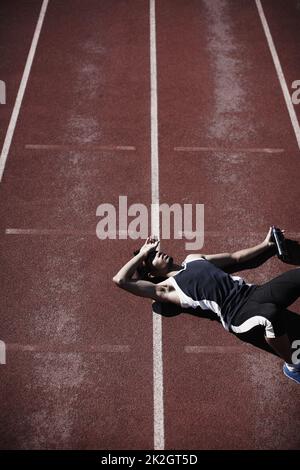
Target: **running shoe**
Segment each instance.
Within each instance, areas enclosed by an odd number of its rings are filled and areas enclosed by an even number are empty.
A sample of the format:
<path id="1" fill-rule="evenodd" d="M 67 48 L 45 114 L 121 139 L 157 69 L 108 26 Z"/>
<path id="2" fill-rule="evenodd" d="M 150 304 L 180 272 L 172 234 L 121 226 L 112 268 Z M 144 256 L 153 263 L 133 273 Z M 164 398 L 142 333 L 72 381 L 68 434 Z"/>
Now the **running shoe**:
<path id="1" fill-rule="evenodd" d="M 300 384 L 300 369 L 290 370 L 285 363 L 283 366 L 283 371 L 285 375 L 289 378 L 293 380 L 299 384 Z"/>

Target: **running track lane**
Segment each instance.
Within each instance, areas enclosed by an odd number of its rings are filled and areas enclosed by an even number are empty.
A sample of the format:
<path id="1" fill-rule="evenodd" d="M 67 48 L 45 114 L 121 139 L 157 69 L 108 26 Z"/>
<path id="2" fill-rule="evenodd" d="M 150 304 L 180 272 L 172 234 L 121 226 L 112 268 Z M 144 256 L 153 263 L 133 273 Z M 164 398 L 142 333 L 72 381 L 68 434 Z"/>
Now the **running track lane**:
<path id="1" fill-rule="evenodd" d="M 127 295 L 113 286 L 111 278 L 137 244 L 126 240 L 99 241 L 95 235 L 97 206 L 106 201 L 118 206 L 119 194 L 128 195 L 128 204 L 139 202 L 149 205 L 151 196 L 150 176 L 149 21 L 148 2 L 133 1 L 129 10 L 127 2 L 65 1 L 50 1 L 1 186 L 1 240 L 2 254 L 1 291 L 6 293 L 2 298 L 1 338 L 8 344 L 7 363 L 2 369 L 1 394 L 1 448 L 11 448 L 79 448 L 116 449 L 153 448 L 153 388 L 152 317 L 148 302 Z M 46 234 L 8 235 L 3 233 L 8 229 L 50 230 Z M 98 146 L 134 146 L 136 151 L 100 150 Z M 24 51 L 14 56 L 14 61 L 24 65 Z M 59 147 L 40 148 L 35 145 Z"/>
<path id="2" fill-rule="evenodd" d="M 158 90 L 160 150 L 160 203 L 205 203 L 205 242 L 202 253 L 229 251 L 262 242 L 269 224 L 274 223 L 286 228 L 287 232 L 300 232 L 300 223 L 294 212 L 295 204 L 299 199 L 300 154 L 255 4 L 251 1 L 207 0 L 199 1 L 167 0 L 157 4 Z M 185 315 L 163 319 L 164 348 L 166 449 L 294 449 L 300 446 L 298 433 L 300 414 L 295 408 L 300 392 L 292 382 L 285 379 L 281 371 L 281 361 L 272 355 L 242 343 L 227 333 L 215 322 Z M 256 271 L 242 273 L 249 282 L 261 282 L 289 268 L 273 259 Z M 163 246 L 165 250 L 177 255 L 180 262 L 184 257 L 184 241 L 166 241 Z M 281 16 L 276 15 L 276 22 L 295 23 L 295 17 L 289 10 L 285 12 L 281 1 Z M 288 57 L 289 43 L 280 45 Z M 297 43 L 296 26 L 293 39 Z"/>
<path id="3" fill-rule="evenodd" d="M 273 38 L 276 48 L 284 73 L 287 84 L 291 94 L 296 90 L 292 88 L 292 83 L 296 80 L 300 80 L 300 58 L 298 34 L 299 34 L 300 10 L 300 4 L 299 0 L 294 0 L 287 2 L 280 0 L 271 1 L 267 0 L 263 0 L 262 2 L 264 10 Z M 300 104 L 294 106 L 295 111 L 298 118 L 298 122 L 300 122 Z"/>
<path id="4" fill-rule="evenodd" d="M 18 9 L 15 2 L 6 1 L 2 1 L 0 5 L 0 15 L 1 19 L 0 38 L 1 61 L 0 66 L 0 79 L 6 83 L 7 90 L 6 97 L 6 105 L 1 105 L 0 112 L 0 141 L 2 146 L 17 93 L 35 27 L 39 13 L 41 2 L 40 0 L 30 0 L 32 1 L 18 2 Z M 20 57 L 20 60 L 16 61 L 15 57 Z"/>
<path id="5" fill-rule="evenodd" d="M 173 360 L 176 355 L 176 350 L 178 346 L 179 342 L 176 337 L 176 340 L 172 339 L 172 343 L 171 345 L 169 336 L 167 336 L 168 342 L 168 355 L 172 360 L 170 364 L 168 363 L 171 367 L 168 368 L 166 373 L 169 374 L 174 372 L 173 378 L 173 388 L 170 395 L 169 391 L 170 391 L 167 387 L 166 399 L 171 400 L 170 407 L 175 406 L 182 408 L 182 399 L 181 392 L 185 392 L 188 387 L 188 394 L 185 395 L 189 398 L 191 402 L 195 403 L 195 408 L 189 411 L 194 413 L 199 411 L 199 401 L 201 404 L 201 399 L 205 394 L 205 390 L 199 389 L 199 377 L 202 377 L 203 372 L 202 367 L 199 367 L 199 357 L 194 357 L 195 364 L 188 370 L 187 377 L 184 374 L 184 377 L 178 375 L 178 371 L 182 371 L 181 367 L 176 367 L 176 370 L 174 371 L 174 367 Z M 213 423 L 213 427 L 212 431 L 208 428 L 203 426 L 203 420 L 201 428 L 199 423 L 203 417 L 201 415 L 198 423 L 196 418 L 200 415 L 197 415 L 195 420 L 193 422 L 193 416 L 189 416 L 186 412 L 186 408 L 183 408 L 184 413 L 179 415 L 177 408 L 177 415 L 180 418 L 177 418 L 174 416 L 167 415 L 167 425 L 170 424 L 170 427 L 167 427 L 167 432 L 167 436 L 170 435 L 170 440 L 172 437 L 172 433 L 173 425 L 175 430 L 177 430 L 177 434 L 176 439 L 177 445 L 179 448 L 185 438 L 184 446 L 192 448 L 193 446 L 199 448 L 201 443 L 199 436 L 203 439 L 205 435 L 211 438 L 211 436 L 207 433 L 211 432 L 212 436 L 213 437 L 218 437 L 216 430 L 216 423 Z M 17 431 L 19 431 L 19 436 L 21 433 L 21 431 L 28 433 L 28 428 L 29 420 L 31 423 L 30 427 L 31 437 L 32 440 L 34 435 L 39 425 L 39 432 L 41 437 L 40 440 L 42 442 L 36 442 L 37 446 L 45 444 L 45 442 L 48 442 L 49 448 L 55 440 L 54 434 L 58 428 L 57 424 L 59 421 L 59 417 L 62 422 L 66 416 L 58 416 L 59 407 L 53 403 L 53 398 L 57 397 L 57 393 L 53 393 L 53 386 L 58 385 L 59 381 L 53 383 L 53 380 L 51 384 L 52 393 L 51 398 L 52 398 L 53 412 L 53 417 L 51 423 L 55 423 L 57 427 L 54 427 L 54 431 L 49 429 L 45 429 L 47 411 L 48 410 L 44 408 L 41 412 L 35 410 L 35 413 L 30 413 L 30 418 L 26 420 L 23 424 L 23 428 L 21 428 L 20 420 L 22 415 L 17 420 Z M 197 328 L 198 324 L 198 320 L 196 318 L 197 324 L 195 325 L 188 321 L 188 319 L 185 319 L 185 327 L 181 319 L 178 319 L 180 322 L 177 327 L 176 324 L 177 320 L 171 320 L 169 318 L 165 324 L 165 330 L 163 331 L 170 333 L 174 333 L 174 336 L 178 334 L 178 329 L 186 328 L 187 329 L 182 331 L 182 343 L 185 347 L 187 343 L 186 338 L 189 336 L 192 340 L 188 342 L 191 343 L 194 338 L 194 344 L 201 344 L 205 344 L 204 341 L 201 343 L 201 339 L 205 340 L 209 344 L 214 344 L 215 340 L 215 336 L 219 330 L 218 326 L 213 324 L 209 324 L 210 328 L 205 330 L 202 339 L 201 337 L 199 341 L 199 336 Z M 183 117 L 184 119 L 183 124 L 188 121 L 184 120 L 187 118 L 181 113 L 176 115 L 176 107 L 174 112 L 174 100 L 169 98 L 173 98 L 171 94 L 171 96 L 167 93 L 163 93 L 163 97 L 165 101 L 160 98 L 160 101 L 164 104 L 166 104 L 165 109 L 166 114 L 168 119 L 160 120 L 161 126 L 161 130 L 164 127 L 168 132 L 166 133 L 172 135 L 172 130 L 169 119 L 170 115 L 173 119 L 173 116 L 177 117 L 177 121 L 178 119 Z M 25 283 L 24 276 L 22 278 L 22 272 L 19 277 L 20 285 L 17 286 L 17 282 L 15 282 L 15 291 L 14 296 L 19 293 L 21 298 L 24 292 L 24 296 L 29 295 L 25 293 L 32 288 L 32 285 L 39 285 L 40 280 L 38 274 L 35 279 L 32 279 L 32 269 L 31 271 L 27 264 L 26 269 L 27 275 L 26 280 L 27 284 L 25 286 L 24 283 Z M 197 139 L 201 130 L 200 124 L 199 127 L 195 125 L 192 118 L 190 122 L 190 126 L 191 132 L 187 127 L 181 126 L 180 129 L 183 128 L 187 137 L 186 141 L 189 145 L 199 145 Z M 190 96 L 192 96 L 191 103 L 197 98 L 198 102 L 201 102 L 200 98 L 204 97 L 203 98 L 205 102 L 207 97 L 205 93 L 201 94 L 197 92 L 193 97 L 192 93 L 193 87 L 199 86 L 199 83 L 197 86 L 196 79 L 197 77 L 190 76 L 188 83 L 187 81 L 188 88 L 192 88 L 186 92 L 184 96 L 185 100 Z M 219 249 L 227 249 L 228 247 L 227 241 L 225 242 L 220 237 L 216 228 L 215 224 L 212 224 L 213 228 L 210 232 L 212 237 L 216 237 L 216 241 L 214 239 L 211 244 L 211 249 L 214 249 L 216 247 L 216 242 L 220 244 L 219 245 Z M 240 437 L 233 434 L 233 436 L 229 435 L 228 430 L 229 429 L 225 430 L 225 435 L 221 436 L 218 441 L 214 441 L 215 448 L 218 444 L 222 448 L 222 439 L 224 443 L 225 439 L 227 444 L 229 448 L 231 443 L 233 440 L 236 447 L 236 436 L 238 439 L 238 444 L 241 444 Z M 72 432 L 68 434 L 68 432 L 72 426 L 72 416 L 67 422 L 64 427 L 66 431 L 63 437 L 59 438 L 65 443 L 68 442 L 74 442 L 74 435 Z M 52 366 L 55 367 L 55 362 L 57 359 L 57 354 L 53 355 L 53 351 L 51 351 L 51 343 L 50 347 L 46 345 L 47 346 L 40 346 L 40 352 L 44 351 L 48 351 L 48 354 L 52 352 L 52 357 L 49 356 L 50 362 L 49 360 L 50 368 L 52 363 Z M 19 254 L 16 254 L 15 247 L 16 246 L 12 246 L 11 250 L 12 249 L 14 253 L 14 261 L 18 261 L 20 266 L 23 266 L 24 254 L 22 251 L 22 246 L 19 247 Z M 62 246 L 62 253 L 64 249 L 70 251 L 75 245 L 74 256 L 78 255 L 77 251 L 77 244 L 69 245 L 72 244 L 73 236 L 71 236 L 71 240 L 68 236 L 65 241 L 66 242 L 65 246 Z M 6 443 L 10 438 L 10 443 L 15 437 L 15 429 L 11 429 L 11 425 L 5 428 L 5 433 L 2 433 L 3 436 L 6 435 Z M 235 351 L 236 343 L 235 341 L 231 341 L 233 339 L 226 336 L 228 341 L 226 344 L 229 346 L 233 346 L 233 349 L 228 348 L 227 350 L 229 353 Z M 188 113 L 190 113 L 194 110 L 196 114 L 195 117 L 199 119 L 200 117 L 203 118 L 203 116 L 199 114 L 198 108 L 196 106 L 192 106 L 191 109 L 188 109 Z M 14 402 L 13 404 L 14 399 L 16 399 L 16 404 L 17 402 L 20 410 L 22 406 L 19 400 L 18 401 L 19 397 L 15 395 L 11 399 L 11 403 L 15 411 L 16 407 Z M 173 244 L 174 249 L 178 252 L 180 256 L 183 255 L 182 245 L 179 246 L 177 242 Z M 202 408 L 200 411 L 208 412 L 212 412 L 213 403 L 208 406 L 204 407 L 202 401 Z M 52 259 L 56 257 L 57 261 L 60 258 L 57 256 L 56 247 L 49 254 L 49 259 Z M 15 270 L 10 259 L 8 264 L 6 261 L 6 273 L 10 271 Z M 61 357 L 62 361 L 60 362 L 61 368 L 60 366 L 60 371 L 64 370 L 63 369 L 63 364 L 65 367 L 65 371 L 69 365 L 68 361 L 63 363 L 64 357 Z M 14 373 L 14 379 L 20 381 L 20 376 L 19 372 L 15 366 Z M 165 185 L 162 187 L 161 185 L 161 195 L 166 198 L 166 190 L 167 186 Z M 191 418 L 189 424 L 186 428 L 186 433 L 183 425 L 185 420 L 190 417 Z M 70 279 L 74 279 L 74 275 L 78 274 L 78 267 L 74 271 L 70 273 Z M 72 325 L 72 321 L 70 321 L 65 323 L 65 329 L 63 333 L 67 331 L 69 335 L 70 333 L 67 329 L 70 324 Z M 72 342 L 70 347 L 65 346 L 64 353 L 72 351 Z M 11 416 L 6 416 L 4 413 L 6 420 L 7 418 L 6 424 L 9 424 L 12 420 Z M 271 263 L 271 267 L 270 272 L 274 269 L 278 269 L 276 263 Z M 191 67 L 189 67 L 189 73 L 193 76 L 193 62 Z M 266 392 L 270 393 L 270 390 L 263 386 L 262 389 L 266 395 Z M 79 222 L 79 227 L 81 227 L 80 223 L 82 218 L 77 217 L 74 222 Z M 50 222 L 55 216 L 55 210 L 51 213 Z M 261 400 L 260 405 L 265 407 L 267 406 L 264 400 Z M 245 420 L 245 416 L 242 415 L 240 419 L 241 425 Z M 42 333 L 45 334 L 44 330 L 45 328 L 45 321 L 40 330 L 41 331 L 42 329 Z M 225 333 L 223 333 L 222 338 L 222 344 L 224 345 L 226 341 L 224 337 Z M 267 270 L 262 270 L 261 278 L 262 280 Z M 256 233 L 251 232 L 251 236 L 257 236 L 257 241 L 260 239 Z M 33 265 L 37 262 L 35 260 L 31 260 L 31 264 L 35 269 L 37 268 Z M 175 404 L 174 397 L 175 394 L 178 394 L 178 400 Z M 203 67 L 203 71 L 199 66 L 198 72 L 205 73 L 205 69 Z M 244 429 L 242 434 L 243 438 L 245 438 L 247 430 Z M 41 240 L 41 244 L 45 245 L 45 239 L 44 237 L 39 240 Z M 28 411 L 25 404 L 23 411 L 25 415 Z M 124 298 L 124 302 L 127 302 L 127 305 L 130 301 L 128 297 Z M 62 131 L 61 135 L 65 136 L 64 135 L 64 122 L 62 125 Z M 167 11 L 166 13 L 172 20 L 172 15 L 170 15 L 171 11 Z M 17 350 L 17 347 L 12 344 L 11 350 Z M 73 359 L 72 363 L 76 365 L 76 357 L 73 356 Z M 177 23 L 178 28 L 182 33 L 182 28 L 184 28 L 184 24 L 182 24 L 181 29 Z M 236 247 L 234 241 L 229 240 L 233 247 Z M 289 435 L 285 435 L 280 439 L 286 438 L 286 439 L 291 437 Z M 20 318 L 20 326 L 24 325 L 23 324 L 23 318 Z M 194 201 L 195 200 L 199 202 L 198 196 L 196 193 Z M 36 332 L 36 325 L 33 321 L 33 328 Z M 83 351 L 78 346 L 77 351 L 79 353 Z M 184 29 L 185 34 L 189 34 L 188 29 Z M 77 435 L 77 445 L 81 437 Z M 164 143 L 164 133 L 161 140 L 161 143 Z M 34 211 L 29 212 L 32 218 L 34 214 Z M 31 302 L 29 302 L 29 306 L 28 313 L 31 309 Z M 89 348 L 84 343 L 83 347 L 87 350 Z M 85 266 L 83 264 L 79 267 L 82 269 L 85 269 Z M 182 355 L 178 358 L 179 360 L 179 365 L 182 359 Z M 216 412 L 214 413 L 219 413 L 220 409 L 216 407 Z M 236 423 L 238 417 L 234 416 L 234 422 Z M 201 51 L 201 60 L 203 57 L 204 51 Z M 169 167 L 168 171 L 169 179 L 171 173 Z M 61 330 L 64 326 L 63 320 L 61 323 Z M 196 21 L 193 16 L 189 21 Z M 277 89 L 276 85 L 274 81 L 274 90 L 278 90 Z M 194 387 L 192 387 L 191 380 L 194 380 Z M 55 134 L 53 139 L 54 143 L 57 136 Z M 294 144 L 291 138 L 291 143 L 293 147 L 294 152 Z M 27 204 L 26 210 L 29 211 L 29 204 Z M 169 242 L 169 248 L 172 249 L 172 244 Z M 93 350 L 94 344 L 91 344 L 91 351 Z M 38 375 L 42 376 L 42 371 L 40 370 Z M 183 382 L 183 378 L 186 378 L 187 380 L 184 384 Z M 75 390 L 77 390 L 76 386 L 79 384 L 74 383 Z M 101 345 L 103 348 L 103 344 L 101 344 L 98 349 L 101 351 Z M 14 309 L 10 309 L 9 314 L 14 311 Z M 193 337 L 192 328 L 195 330 L 194 336 Z M 186 351 L 191 351 L 191 348 L 186 348 Z M 280 125 L 279 130 L 285 130 L 284 126 L 280 129 Z M 174 131 L 175 129 L 178 134 L 178 128 L 174 127 Z M 219 390 L 218 383 L 216 386 L 216 390 Z M 7 254 L 5 260 L 9 258 L 9 254 Z M 180 12 L 183 17 L 183 8 Z M 227 356 L 230 358 L 232 357 L 227 355 L 224 359 L 225 362 Z M 262 139 L 262 143 L 264 144 L 266 140 Z M 248 349 L 244 351 L 245 357 Z M 170 354 L 173 350 L 175 356 Z M 265 441 L 267 435 L 263 434 Z M 173 55 L 169 52 L 169 58 Z M 183 145 L 180 141 L 177 145 Z M 168 152 L 168 158 L 171 154 L 171 152 Z M 76 332 L 76 328 L 73 328 L 73 332 Z M 209 443 L 210 447 L 212 442 L 210 439 Z M 23 443 L 23 447 L 26 447 L 26 443 Z M 205 245 L 205 249 L 206 247 L 210 248 L 209 245 Z M 53 265 L 54 270 L 55 270 L 57 266 Z M 186 54 L 186 61 L 188 58 L 188 54 Z M 178 74 L 178 68 L 176 68 L 176 73 Z M 294 227 L 295 224 L 293 222 L 293 229 L 296 230 Z M 238 233 L 240 239 L 241 237 L 241 233 Z M 50 400 L 46 401 L 48 406 Z M 7 391 L 5 384 L 4 386 L 5 391 Z M 184 89 L 185 85 L 183 85 L 181 89 Z M 173 91 L 169 87 L 169 92 Z M 166 147 L 168 147 L 168 142 L 166 142 Z M 71 214 L 71 209 L 67 212 Z M 125 253 L 120 256 L 124 256 L 125 261 Z M 5 286 L 8 284 L 6 280 L 6 284 L 2 284 Z M 29 344 L 27 350 L 28 351 L 30 349 Z M 211 391 L 211 381 L 210 383 L 210 393 Z M 172 327 L 171 329 L 170 322 L 172 322 Z M 54 134 L 57 129 L 54 128 Z M 17 303 L 15 299 L 14 301 L 15 305 Z M 37 402 L 35 400 L 34 404 L 35 406 Z M 173 52 L 174 59 L 175 61 L 175 55 Z M 247 242 L 248 238 L 249 237 L 245 237 Z M 208 348 L 207 353 L 211 350 Z M 195 371 L 199 372 L 198 376 Z M 212 94 L 208 94 L 209 98 Z M 173 174 L 174 172 L 174 168 L 172 168 Z M 37 248 L 33 246 L 33 250 Z M 69 356 L 71 360 L 72 360 L 72 356 Z M 283 385 L 287 385 L 285 381 Z M 278 417 L 282 420 L 282 416 Z M 171 443 L 169 447 L 173 447 Z M 183 79 L 185 74 L 182 74 Z M 90 249 L 89 244 L 87 249 Z M 65 252 L 62 256 L 63 257 L 65 256 Z M 135 309 L 137 304 L 136 305 L 134 301 Z M 184 363 L 185 368 L 187 363 Z M 253 431 L 253 426 L 250 430 Z M 176 79 L 180 77 L 177 75 Z M 178 202 L 177 198 L 174 200 Z M 26 222 L 25 217 L 24 218 L 24 222 Z M 262 230 L 261 235 L 264 234 Z M 140 307 L 140 302 L 138 303 L 139 307 Z M 52 332 L 55 330 L 54 326 Z M 193 355 L 189 353 L 190 357 Z M 61 377 L 64 376 L 62 372 Z M 21 441 L 22 439 L 20 436 L 19 438 Z M 242 394 L 243 388 L 240 393 Z M 166 64 L 170 64 L 167 61 Z M 167 126 L 170 126 L 168 130 Z M 45 175 L 47 172 L 45 169 Z M 189 202 L 187 199 L 185 202 Z M 126 244 L 126 250 L 127 248 L 127 242 Z M 133 301 L 136 299 L 130 299 Z M 251 357 L 253 357 L 251 351 Z M 68 357 L 65 354 L 65 358 Z M 265 355 L 261 356 L 265 358 Z M 23 389 L 21 393 L 24 393 Z M 52 431 L 52 437 L 50 436 Z M 29 445 L 32 443 L 29 441 Z M 271 445 L 274 445 L 273 441 Z M 45 130 L 47 136 L 47 129 L 46 131 Z M 270 372 L 272 373 L 273 368 Z M 246 15 L 247 10 L 245 10 Z M 202 76 L 198 74 L 197 76 Z M 173 82 L 173 77 L 171 77 Z M 44 99 L 46 100 L 48 104 L 48 100 Z M 197 137 L 194 139 L 195 135 Z M 93 264 L 93 259 L 91 263 Z M 55 273 L 54 271 L 53 275 L 53 277 Z M 63 275 L 65 273 L 62 273 L 62 277 Z M 62 320 L 62 315 L 60 317 Z M 24 361 L 22 361 L 23 366 Z M 46 374 L 44 372 L 44 377 Z M 170 386 L 170 381 L 168 383 Z M 68 398 L 68 394 L 67 396 L 66 400 Z M 30 436 L 28 440 L 30 441 Z M 262 37 L 259 38 L 262 40 Z M 49 249 L 49 246 L 46 247 Z M 50 319 L 53 321 L 53 318 Z M 50 325 L 47 327 L 50 328 Z M 229 417 L 232 419 L 232 416 Z M 11 157 L 9 161 L 11 161 Z M 148 315 L 149 313 L 147 309 Z M 241 347 L 239 343 L 239 347 Z M 286 390 L 285 388 L 282 390 Z M 36 418 L 35 420 L 34 422 L 34 418 Z M 179 421 L 183 421 L 183 423 Z M 254 439 L 252 436 L 252 440 Z M 253 368 L 253 361 L 252 366 Z M 82 439 L 81 444 L 82 446 Z M 179 65 L 175 64 L 177 66 Z M 187 71 L 184 72 L 187 73 Z M 207 88 L 207 82 L 206 86 Z M 265 130 L 268 131 L 268 129 Z M 178 135 L 181 136 L 181 134 Z M 37 175 L 38 178 L 38 172 Z M 21 197 L 18 198 L 21 199 Z M 49 209 L 49 207 L 46 208 Z M 68 229 L 62 229 L 67 230 Z M 11 317 L 10 320 L 11 323 Z M 236 350 L 239 351 L 239 349 Z M 244 368 L 241 369 L 244 370 Z M 48 383 L 49 386 L 49 380 Z M 170 410 L 170 408 L 167 409 Z M 266 420 L 263 421 L 266 422 Z M 267 58 L 267 53 L 266 56 Z M 173 89 L 174 92 L 174 87 Z M 26 96 L 27 98 L 27 93 Z M 57 127 L 57 122 L 56 125 Z M 202 146 L 202 141 L 201 144 Z M 14 206 L 9 206 L 12 207 Z M 21 216 L 21 211 L 20 214 Z M 85 231 L 85 226 L 84 229 Z M 74 228 L 73 231 L 74 233 Z M 242 244 L 242 239 L 241 242 Z M 54 242 L 53 245 L 54 247 Z M 76 262 L 75 265 L 76 267 Z M 51 270 L 50 273 L 51 275 Z M 71 320 L 73 319 L 68 319 Z M 255 367 L 255 362 L 254 365 Z M 71 374 L 72 370 L 70 373 Z M 22 379 L 22 374 L 21 377 Z M 203 383 L 203 378 L 202 381 Z M 207 401 L 206 404 L 207 406 Z M 9 407 L 8 410 L 9 412 Z M 205 412 L 204 415 L 205 417 Z M 107 433 L 107 428 L 106 431 Z M 251 444 L 251 439 L 250 442 Z M 16 440 L 14 443 L 15 444 Z M 192 140 L 192 144 L 191 143 Z M 78 262 L 77 265 L 78 266 Z M 19 311 L 19 307 L 18 310 Z"/>

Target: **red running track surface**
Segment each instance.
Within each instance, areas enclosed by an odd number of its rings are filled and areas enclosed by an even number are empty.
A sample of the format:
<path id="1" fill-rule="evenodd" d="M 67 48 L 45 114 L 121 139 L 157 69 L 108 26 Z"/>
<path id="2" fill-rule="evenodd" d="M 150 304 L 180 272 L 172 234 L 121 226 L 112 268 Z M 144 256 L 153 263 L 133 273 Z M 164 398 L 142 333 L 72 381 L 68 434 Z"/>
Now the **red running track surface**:
<path id="1" fill-rule="evenodd" d="M 119 291 L 110 280 L 140 242 L 131 240 L 99 240 L 96 236 L 96 207 L 105 202 L 118 206 L 119 195 L 128 195 L 128 205 L 137 202 L 151 206 L 149 2 L 143 1 L 50 0 L 0 188 L 1 252 L 1 338 L 7 345 L 7 363 L 1 366 L 1 449 L 153 449 L 153 356 L 151 303 Z M 300 152 L 254 1 L 212 0 L 165 0 L 156 4 L 160 203 L 205 204 L 205 253 L 236 250 L 262 241 L 271 222 L 280 225 L 295 236 L 300 234 L 298 215 Z M 162 320 L 165 449 L 299 449 L 299 387 L 282 375 L 280 359 L 225 332 L 218 323 L 185 314 Z M 1 139 L 3 143 L 42 2 L 31 2 L 1 1 L 2 35 L 0 78 L 7 83 L 7 105 L 1 105 Z M 300 75 L 298 37 L 300 14 L 298 1 L 263 0 L 263 6 L 289 88 Z M 262 282 L 289 268 L 274 258 L 258 269 L 241 273 L 250 282 Z M 185 257 L 184 240 L 165 240 L 162 247 L 181 261 Z M 292 308 L 299 311 L 299 301 Z"/>

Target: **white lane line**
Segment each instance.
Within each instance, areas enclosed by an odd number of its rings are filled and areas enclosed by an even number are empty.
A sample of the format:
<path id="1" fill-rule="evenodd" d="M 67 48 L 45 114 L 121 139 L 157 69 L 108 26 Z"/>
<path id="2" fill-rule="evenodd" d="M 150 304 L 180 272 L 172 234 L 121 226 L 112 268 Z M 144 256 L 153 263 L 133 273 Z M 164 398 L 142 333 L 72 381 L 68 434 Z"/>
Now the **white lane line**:
<path id="1" fill-rule="evenodd" d="M 229 353 L 247 353 L 247 348 L 249 348 L 248 344 L 243 346 L 185 346 L 183 350 L 187 353 L 198 353 L 196 354 L 202 353 L 209 354 L 222 353 L 220 354 Z"/>
<path id="2" fill-rule="evenodd" d="M 225 152 L 225 153 L 232 152 L 258 153 L 265 153 L 269 154 L 276 153 L 282 153 L 286 150 L 282 148 L 233 148 L 211 147 L 176 147 L 175 146 L 174 151 L 183 152 L 204 152 L 208 151 Z"/>
<path id="3" fill-rule="evenodd" d="M 44 144 L 26 144 L 24 149 L 37 150 L 93 150 L 116 151 L 136 151 L 136 147 L 132 146 L 110 145 L 83 144 L 63 144 L 61 145 L 57 144 L 53 144 L 48 145 Z"/>
<path id="4" fill-rule="evenodd" d="M 70 230 L 48 229 L 30 229 L 8 228 L 4 231 L 6 235 L 56 235 L 84 235 L 91 234 L 95 235 L 95 231 L 91 232 L 84 231 Z"/>
<path id="5" fill-rule="evenodd" d="M 30 345 L 15 343 L 9 343 L 5 345 L 7 351 L 28 352 L 44 352 L 67 353 L 81 352 L 84 353 L 128 353 L 132 350 L 129 345 L 114 345 L 110 344 L 100 345 L 64 345 L 62 346 L 57 344 L 53 345 L 49 344 L 40 344 Z"/>
<path id="6" fill-rule="evenodd" d="M 71 228 L 69 229 L 50 229 L 18 228 L 5 228 L 5 235 L 34 235 L 41 236 L 39 235 L 67 236 L 96 236 L 96 230 L 76 230 Z M 119 230 L 121 231 L 107 231 L 107 239 L 126 239 L 125 236 L 129 239 L 135 239 L 136 232 L 134 231 Z M 260 236 L 264 236 L 266 231 L 246 233 L 242 231 L 241 232 L 237 231 L 236 233 L 239 237 L 243 236 L 252 239 L 255 235 Z M 179 231 L 175 233 L 180 237 L 190 239 L 196 235 L 193 231 Z M 224 231 L 205 231 L 205 237 L 224 237 Z M 295 240 L 300 239 L 300 232 L 292 232 L 286 231 L 286 238 L 294 239 Z"/>
<path id="7" fill-rule="evenodd" d="M 273 60 L 276 71 L 282 90 L 286 104 L 292 124 L 294 130 L 298 145 L 300 151 L 300 129 L 298 120 L 294 109 L 289 91 L 279 59 L 273 40 L 266 18 L 263 9 L 262 5 L 260 0 L 256 0 L 256 4 L 261 21 L 268 44 Z"/>
<path id="8" fill-rule="evenodd" d="M 2 180 L 3 174 L 11 144 L 15 129 L 21 106 L 27 84 L 36 50 L 40 34 L 49 0 L 44 0 L 42 4 L 38 20 L 32 41 L 22 78 L 9 124 L 3 146 L 0 158 L 0 183 Z"/>
<path id="9" fill-rule="evenodd" d="M 65 235 L 74 236 L 96 236 L 96 230 L 76 230 L 71 228 L 69 229 L 50 229 L 18 228 L 8 228 L 4 230 L 6 235 L 38 235 L 36 236 L 45 235 L 58 235 L 67 236 Z M 136 231 L 119 230 L 121 231 L 107 231 L 106 233 L 108 239 L 118 239 L 116 238 L 125 239 L 130 238 L 134 239 L 136 235 Z"/>
<path id="10" fill-rule="evenodd" d="M 150 75 L 151 97 L 151 195 L 152 199 L 151 214 L 151 222 L 152 234 L 159 237 L 160 233 L 159 214 L 159 172 L 158 149 L 158 125 L 157 102 L 157 72 L 156 49 L 156 30 L 155 7 L 155 0 L 150 0 Z M 162 344 L 162 317 L 153 312 L 153 365 L 154 409 L 154 450 L 164 450 L 165 445 L 164 426 L 164 412 L 163 389 L 163 367 Z"/>

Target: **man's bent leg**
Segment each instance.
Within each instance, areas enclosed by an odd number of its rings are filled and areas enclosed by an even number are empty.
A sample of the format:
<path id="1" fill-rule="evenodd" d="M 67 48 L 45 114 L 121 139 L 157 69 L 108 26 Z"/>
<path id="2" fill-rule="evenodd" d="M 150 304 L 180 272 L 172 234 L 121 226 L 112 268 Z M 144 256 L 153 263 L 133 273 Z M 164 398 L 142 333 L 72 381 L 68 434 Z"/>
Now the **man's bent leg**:
<path id="1" fill-rule="evenodd" d="M 292 356 L 292 351 L 290 341 L 287 335 L 288 334 L 285 334 L 280 336 L 271 338 L 269 337 L 265 337 L 266 341 L 271 348 L 287 363 L 290 364 L 292 363 L 291 354 Z"/>
<path id="2" fill-rule="evenodd" d="M 262 303 L 273 303 L 284 308 L 286 308 L 296 301 L 300 296 L 300 268 L 297 268 L 286 272 L 272 279 L 264 284 L 259 286 L 252 297 L 256 301 L 261 304 Z"/>
<path id="3" fill-rule="evenodd" d="M 283 371 L 286 376 L 300 385 L 300 364 L 293 364 L 292 359 L 292 354 L 291 345 L 288 336 L 285 334 L 280 336 L 271 338 L 266 336 L 266 341 L 269 345 L 285 362 L 283 366 Z"/>

